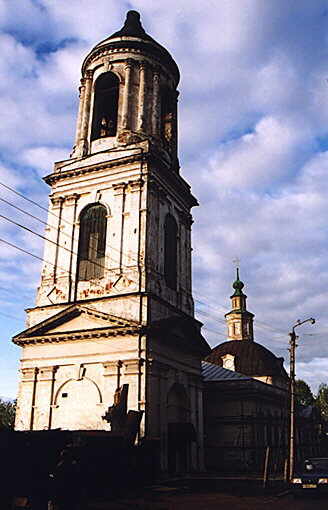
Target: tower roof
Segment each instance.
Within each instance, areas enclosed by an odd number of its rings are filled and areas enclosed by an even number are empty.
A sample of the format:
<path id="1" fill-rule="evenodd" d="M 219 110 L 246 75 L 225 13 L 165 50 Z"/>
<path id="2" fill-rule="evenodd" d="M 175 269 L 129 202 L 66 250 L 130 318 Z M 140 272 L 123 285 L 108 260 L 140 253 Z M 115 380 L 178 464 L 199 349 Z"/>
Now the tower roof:
<path id="1" fill-rule="evenodd" d="M 280 376 L 284 378 L 288 377 L 283 365 L 283 358 L 278 358 L 270 351 L 262 345 L 250 340 L 238 341 L 231 340 L 223 343 L 213 348 L 211 353 L 204 360 L 222 367 L 223 363 L 222 356 L 229 354 L 233 355 L 235 358 L 235 370 L 242 374 L 250 376 Z"/>
<path id="2" fill-rule="evenodd" d="M 126 19 L 122 28 L 118 31 L 112 34 L 109 38 L 122 37 L 124 36 L 129 37 L 137 37 L 148 40 L 153 40 L 145 31 L 141 23 L 139 11 L 131 10 L 127 12 Z"/>
<path id="3" fill-rule="evenodd" d="M 244 284 L 239 278 L 239 269 L 237 266 L 237 276 L 232 286 L 235 290 L 234 294 L 230 297 L 240 296 L 244 295 L 242 289 L 244 288 Z"/>
<path id="4" fill-rule="evenodd" d="M 100 42 L 94 47 L 84 61 L 82 68 L 82 73 L 90 60 L 90 59 L 95 53 L 104 48 L 117 50 L 120 48 L 136 48 L 146 54 L 150 54 L 153 58 L 155 57 L 158 61 L 169 69 L 174 77 L 177 86 L 180 76 L 178 68 L 174 60 L 168 51 L 150 36 L 146 32 L 143 27 L 140 18 L 140 14 L 134 10 L 127 11 L 126 19 L 122 28 Z"/>

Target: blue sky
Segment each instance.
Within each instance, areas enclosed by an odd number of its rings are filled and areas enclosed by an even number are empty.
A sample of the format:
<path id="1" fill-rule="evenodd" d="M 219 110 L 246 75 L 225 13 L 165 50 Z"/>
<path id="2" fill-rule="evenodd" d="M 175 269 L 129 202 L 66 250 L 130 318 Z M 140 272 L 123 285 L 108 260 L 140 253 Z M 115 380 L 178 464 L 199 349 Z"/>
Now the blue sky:
<path id="1" fill-rule="evenodd" d="M 140 11 L 145 30 L 173 53 L 181 72 L 179 111 L 179 150 L 183 176 L 190 182 L 201 206 L 194 209 L 193 244 L 194 291 L 198 318 L 205 323 L 204 333 L 212 346 L 225 340 L 224 313 L 229 309 L 235 257 L 241 258 L 241 277 L 245 281 L 249 308 L 256 316 L 256 340 L 288 359 L 288 332 L 297 320 L 313 316 L 317 325 L 300 328 L 300 346 L 297 351 L 297 376 L 305 379 L 315 390 L 320 382 L 328 382 L 328 321 L 327 317 L 328 259 L 327 203 L 328 179 L 328 8 L 326 0 L 223 0 L 218 1 L 170 0 L 164 2 L 99 0 L 92 2 L 85 0 L 0 0 L 0 112 L 0 182 L 8 184 L 46 208 L 49 189 L 40 178 L 51 172 L 53 162 L 68 157 L 73 141 L 77 109 L 77 92 L 83 56 L 98 42 L 122 26 L 126 11 L 132 8 Z M 1 320 L 0 395 L 14 397 L 16 393 L 19 349 L 10 343 L 11 336 L 24 328 L 24 308 L 33 306 L 40 268 L 39 261 L 0 242 L 0 284 Z M 0 237 L 42 257 L 42 240 L 0 219 Z M 19 212 L 0 200 L 0 214 L 8 216 L 43 234 L 43 224 Z M 0 186 L 0 197 L 44 220 L 47 213 Z"/>

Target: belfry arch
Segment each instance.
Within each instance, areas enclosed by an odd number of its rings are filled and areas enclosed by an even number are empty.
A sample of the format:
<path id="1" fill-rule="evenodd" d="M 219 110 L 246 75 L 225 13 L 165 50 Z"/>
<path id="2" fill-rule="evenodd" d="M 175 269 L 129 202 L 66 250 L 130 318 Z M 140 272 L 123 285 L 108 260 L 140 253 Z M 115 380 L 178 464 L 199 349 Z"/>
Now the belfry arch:
<path id="1" fill-rule="evenodd" d="M 94 86 L 94 92 L 93 115 L 92 120 L 91 141 L 99 138 L 112 137 L 116 136 L 117 130 L 118 109 L 119 93 L 119 79 L 113 72 L 107 72 L 100 75 L 97 79 Z"/>

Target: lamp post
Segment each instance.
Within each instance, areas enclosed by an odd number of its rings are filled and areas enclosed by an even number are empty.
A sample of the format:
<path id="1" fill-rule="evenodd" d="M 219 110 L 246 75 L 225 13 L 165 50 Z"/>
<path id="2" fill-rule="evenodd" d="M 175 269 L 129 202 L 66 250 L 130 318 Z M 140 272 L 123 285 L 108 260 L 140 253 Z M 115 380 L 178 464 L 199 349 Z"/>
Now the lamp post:
<path id="1" fill-rule="evenodd" d="M 294 470 L 295 432 L 295 351 L 297 346 L 296 341 L 298 337 L 296 336 L 295 332 L 295 328 L 307 322 L 315 323 L 315 318 L 310 318 L 303 321 L 298 320 L 296 324 L 292 327 L 292 331 L 290 334 L 289 332 L 290 340 L 289 342 L 290 346 L 289 352 L 290 350 L 290 418 L 289 451 L 289 482 L 293 477 Z"/>

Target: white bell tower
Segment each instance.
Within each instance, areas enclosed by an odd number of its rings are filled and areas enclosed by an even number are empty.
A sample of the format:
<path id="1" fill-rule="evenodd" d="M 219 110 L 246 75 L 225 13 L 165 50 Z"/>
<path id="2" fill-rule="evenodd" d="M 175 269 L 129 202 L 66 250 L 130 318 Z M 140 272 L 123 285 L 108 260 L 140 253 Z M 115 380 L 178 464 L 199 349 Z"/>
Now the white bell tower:
<path id="1" fill-rule="evenodd" d="M 13 341 L 22 347 L 21 372 L 16 428 L 21 430 L 58 428 L 81 429 L 110 429 L 103 416 L 113 401 L 117 387 L 128 384 L 128 408 L 144 412 L 139 436 L 160 441 L 162 470 L 197 469 L 202 468 L 202 387 L 200 361 L 210 350 L 200 331 L 201 324 L 194 319 L 191 285 L 191 208 L 198 204 L 186 182 L 180 175 L 177 154 L 177 106 L 179 71 L 171 55 L 143 30 L 138 12 L 129 11 L 123 28 L 95 46 L 83 61 L 75 144 L 69 159 L 55 163 L 53 172 L 44 178 L 51 188 L 43 267 L 35 307 L 27 309 L 27 329 L 14 337 Z M 180 433 L 183 446 L 179 446 L 175 439 Z"/>

